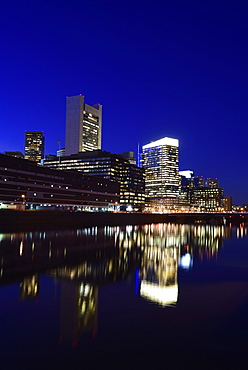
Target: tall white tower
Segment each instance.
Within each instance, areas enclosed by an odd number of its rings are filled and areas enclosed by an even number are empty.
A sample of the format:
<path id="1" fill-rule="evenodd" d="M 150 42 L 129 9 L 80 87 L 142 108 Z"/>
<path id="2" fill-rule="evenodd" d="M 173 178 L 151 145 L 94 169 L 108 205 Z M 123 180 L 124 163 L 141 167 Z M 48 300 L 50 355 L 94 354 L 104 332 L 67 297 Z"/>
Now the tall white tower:
<path id="1" fill-rule="evenodd" d="M 94 150 L 101 149 L 102 117 L 102 107 L 100 104 L 92 105 L 88 105 L 84 103 L 84 96 L 80 95 L 69 97 L 66 98 L 66 130 L 65 153 L 66 156 L 80 152 L 85 151 L 90 151 Z"/>

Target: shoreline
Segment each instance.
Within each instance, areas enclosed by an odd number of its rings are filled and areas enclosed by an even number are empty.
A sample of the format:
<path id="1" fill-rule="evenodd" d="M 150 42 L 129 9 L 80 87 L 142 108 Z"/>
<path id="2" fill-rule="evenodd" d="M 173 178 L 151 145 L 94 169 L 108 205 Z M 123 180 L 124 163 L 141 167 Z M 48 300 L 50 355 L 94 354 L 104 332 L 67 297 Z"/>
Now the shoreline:
<path id="1" fill-rule="evenodd" d="M 214 213 L 175 213 L 159 214 L 137 213 L 94 213 L 46 210 L 29 210 L 25 211 L 9 210 L 0 210 L 0 232 L 30 231 L 51 229 L 80 228 L 98 226 L 113 226 L 136 225 L 141 225 L 155 223 L 200 224 L 223 225 L 231 226 L 230 224 L 238 225 L 247 222 L 248 218 L 248 214 Z"/>

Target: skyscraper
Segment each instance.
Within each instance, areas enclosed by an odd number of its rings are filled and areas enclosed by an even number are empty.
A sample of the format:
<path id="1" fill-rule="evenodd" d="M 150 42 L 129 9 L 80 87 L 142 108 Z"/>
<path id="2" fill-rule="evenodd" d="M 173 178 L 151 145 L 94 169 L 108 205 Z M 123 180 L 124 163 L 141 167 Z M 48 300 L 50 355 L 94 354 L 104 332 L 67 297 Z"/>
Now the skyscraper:
<path id="1" fill-rule="evenodd" d="M 179 196 L 180 184 L 178 152 L 179 141 L 176 139 L 165 137 L 164 138 L 143 146 L 142 149 L 142 165 L 145 169 L 146 178 L 145 180 L 146 196 L 150 198 L 175 198 Z"/>
<path id="2" fill-rule="evenodd" d="M 101 142 L 102 120 L 102 107 L 100 104 L 92 105 L 88 105 L 84 103 L 84 96 L 80 95 L 76 95 L 78 96 L 67 97 L 66 102 L 66 133 L 65 154 L 66 156 L 79 153 L 77 152 L 90 151 L 94 150 L 101 149 Z"/>
<path id="3" fill-rule="evenodd" d="M 35 162 L 40 163 L 41 161 L 44 157 L 44 139 L 43 132 L 41 131 L 25 131 L 25 159 L 27 159 Z"/>

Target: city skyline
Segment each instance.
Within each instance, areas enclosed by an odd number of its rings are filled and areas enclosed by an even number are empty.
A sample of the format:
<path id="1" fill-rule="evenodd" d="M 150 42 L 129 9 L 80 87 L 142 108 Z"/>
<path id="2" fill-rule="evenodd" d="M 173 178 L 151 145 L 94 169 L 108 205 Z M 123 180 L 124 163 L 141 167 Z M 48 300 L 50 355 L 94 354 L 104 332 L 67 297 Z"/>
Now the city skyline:
<path id="1" fill-rule="evenodd" d="M 166 136 L 176 138 L 180 141 L 179 156 L 179 170 L 191 169 L 198 176 L 217 178 L 226 195 L 233 196 L 233 203 L 248 204 L 246 161 L 247 114 L 247 72 L 248 50 L 246 41 L 248 5 L 241 1 L 227 1 L 223 4 L 214 1 L 202 2 L 182 0 L 161 3 L 121 1 L 116 3 L 94 0 L 90 3 L 79 1 L 49 2 L 45 0 L 33 3 L 13 1 L 1 3 L 0 28 L 3 36 L 2 55 L 0 66 L 2 74 L 2 93 L 0 111 L 0 121 L 4 134 L 0 140 L 0 152 L 11 151 L 24 151 L 24 131 L 43 131 L 46 139 L 45 154 L 56 154 L 59 139 L 65 147 L 65 106 L 66 96 L 85 94 L 88 104 L 100 103 L 103 107 L 102 149 L 114 153 L 133 151 L 137 153 L 137 147 Z"/>

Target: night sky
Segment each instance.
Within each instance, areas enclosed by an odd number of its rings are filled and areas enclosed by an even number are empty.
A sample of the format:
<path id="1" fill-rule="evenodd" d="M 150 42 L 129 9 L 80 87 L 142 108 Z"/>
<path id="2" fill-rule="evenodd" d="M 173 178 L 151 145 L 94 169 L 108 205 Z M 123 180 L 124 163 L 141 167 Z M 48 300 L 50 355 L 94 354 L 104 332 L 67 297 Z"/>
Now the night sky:
<path id="1" fill-rule="evenodd" d="M 87 104 L 103 104 L 103 136 L 102 149 L 116 153 L 127 151 L 137 152 L 137 147 L 166 136 L 179 139 L 180 170 L 190 169 L 198 176 L 218 178 L 225 195 L 233 196 L 233 202 L 239 204 L 248 203 L 247 139 L 248 135 L 248 72 L 248 2 L 244 0 L 172 0 L 168 1 L 102 0 L 14 0 L 0 0 L 1 57 L 0 62 L 1 80 L 0 121 L 1 125 L 0 152 L 11 151 L 24 151 L 24 130 L 40 130 L 44 132 L 46 154 L 56 154 L 59 139 L 63 148 L 65 135 L 65 96 L 83 94 Z"/>

